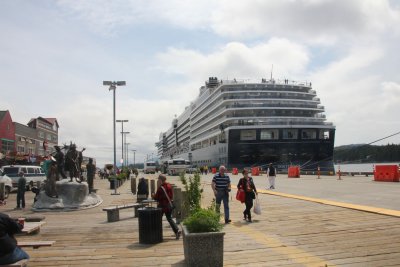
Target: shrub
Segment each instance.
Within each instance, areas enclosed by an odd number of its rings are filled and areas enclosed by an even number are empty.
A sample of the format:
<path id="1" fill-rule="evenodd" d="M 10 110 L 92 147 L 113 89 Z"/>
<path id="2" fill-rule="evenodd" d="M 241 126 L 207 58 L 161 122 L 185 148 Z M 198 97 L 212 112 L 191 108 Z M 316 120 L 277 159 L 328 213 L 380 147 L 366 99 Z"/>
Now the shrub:
<path id="1" fill-rule="evenodd" d="M 214 232 L 219 232 L 222 228 L 222 224 L 220 224 L 220 215 L 216 212 L 210 208 L 206 209 L 200 208 L 183 221 L 183 223 L 187 228 L 190 233 Z"/>

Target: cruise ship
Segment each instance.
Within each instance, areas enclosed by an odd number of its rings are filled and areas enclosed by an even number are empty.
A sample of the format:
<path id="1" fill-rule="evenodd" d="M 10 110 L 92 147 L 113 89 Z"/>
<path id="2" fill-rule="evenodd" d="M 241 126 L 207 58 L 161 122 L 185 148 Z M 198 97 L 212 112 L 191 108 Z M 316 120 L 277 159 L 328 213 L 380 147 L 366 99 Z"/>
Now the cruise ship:
<path id="1" fill-rule="evenodd" d="M 262 79 L 256 81 L 246 80 L 220 80 L 216 77 L 210 77 L 200 89 L 198 97 L 186 107 L 183 113 L 173 118 L 171 126 L 166 132 L 162 132 L 156 145 L 161 163 L 176 158 L 182 158 L 190 161 L 192 165 L 214 167 L 224 165 L 230 168 L 240 168 L 258 166 L 263 167 L 272 162 L 279 170 L 286 170 L 290 166 L 297 165 L 304 171 L 316 171 L 319 167 L 322 172 L 334 172 L 333 157 L 335 130 L 333 123 L 326 121 L 325 110 L 310 82 L 298 82 L 286 80 Z"/>

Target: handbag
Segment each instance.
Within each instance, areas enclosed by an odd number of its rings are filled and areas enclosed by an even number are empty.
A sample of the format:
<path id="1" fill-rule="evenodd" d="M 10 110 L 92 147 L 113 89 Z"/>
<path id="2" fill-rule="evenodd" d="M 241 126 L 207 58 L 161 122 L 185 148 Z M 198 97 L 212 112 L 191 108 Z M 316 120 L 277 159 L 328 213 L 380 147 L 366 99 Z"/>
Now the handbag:
<path id="1" fill-rule="evenodd" d="M 245 201 L 245 194 L 244 190 L 240 188 L 240 190 L 239 188 L 236 195 L 236 199 L 242 203 L 246 202 Z"/>
<path id="2" fill-rule="evenodd" d="M 256 196 L 254 208 L 254 213 L 258 215 L 262 214 L 261 213 L 261 208 L 257 194 Z"/>
<path id="3" fill-rule="evenodd" d="M 160 186 L 162 190 L 163 190 L 165 195 L 167 198 L 169 202 L 169 205 L 168 206 L 171 211 L 176 208 L 173 202 L 169 197 L 166 191 L 163 186 Z"/>

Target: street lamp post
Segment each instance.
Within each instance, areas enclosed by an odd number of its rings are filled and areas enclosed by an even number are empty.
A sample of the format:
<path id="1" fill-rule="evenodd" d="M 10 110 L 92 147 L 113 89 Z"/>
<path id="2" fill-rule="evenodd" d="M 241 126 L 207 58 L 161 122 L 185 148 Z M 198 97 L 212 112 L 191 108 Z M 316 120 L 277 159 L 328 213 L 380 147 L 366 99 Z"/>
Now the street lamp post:
<path id="1" fill-rule="evenodd" d="M 123 144 L 126 144 L 126 135 L 131 133 L 129 132 L 121 132 L 122 136 Z M 124 163 L 125 161 L 125 151 L 123 148 L 122 159 Z"/>
<path id="2" fill-rule="evenodd" d="M 125 143 L 125 149 L 126 147 L 125 151 L 126 162 L 127 164 L 125 165 L 129 167 L 129 161 L 128 148 L 130 144 L 131 143 Z"/>
<path id="3" fill-rule="evenodd" d="M 135 154 L 136 150 L 131 150 L 133 153 L 133 167 L 136 168 L 135 165 Z"/>
<path id="4" fill-rule="evenodd" d="M 113 90 L 113 145 L 114 159 L 113 157 L 114 173 L 116 170 L 116 119 L 115 121 L 116 115 L 116 106 L 115 95 L 116 87 L 119 86 L 125 86 L 127 82 L 123 81 L 103 81 L 103 85 L 105 86 L 109 86 L 109 91 L 112 90 Z M 117 195 L 116 183 L 116 179 L 114 179 L 115 190 L 114 195 Z"/>
<path id="5" fill-rule="evenodd" d="M 120 122 L 122 127 L 121 133 L 122 137 L 121 148 L 121 159 L 123 160 L 124 158 L 124 137 L 123 132 L 124 132 L 123 128 L 124 122 L 128 122 L 130 120 L 116 120 L 116 122 Z M 122 168 L 123 166 L 123 162 L 122 163 Z"/>

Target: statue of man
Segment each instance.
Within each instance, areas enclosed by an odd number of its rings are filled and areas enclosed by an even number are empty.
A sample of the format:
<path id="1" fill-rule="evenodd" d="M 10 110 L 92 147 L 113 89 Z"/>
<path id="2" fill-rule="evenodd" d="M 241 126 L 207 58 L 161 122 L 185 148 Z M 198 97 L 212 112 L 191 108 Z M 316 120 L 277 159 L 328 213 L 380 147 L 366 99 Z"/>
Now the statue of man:
<path id="1" fill-rule="evenodd" d="M 58 174 L 62 176 L 63 179 L 67 178 L 64 171 L 64 154 L 59 146 L 54 146 L 56 150 L 56 154 L 54 156 L 55 160 L 56 158 L 57 166 L 57 170 Z"/>
<path id="2" fill-rule="evenodd" d="M 79 154 L 77 150 L 76 151 L 76 146 L 75 144 L 71 144 L 68 151 L 67 150 L 65 161 L 65 169 L 69 171 L 70 181 L 71 183 L 73 180 L 73 178 L 79 178 L 80 176 L 80 166 L 78 166 L 79 162 L 78 163 L 79 159 L 78 160 Z"/>

